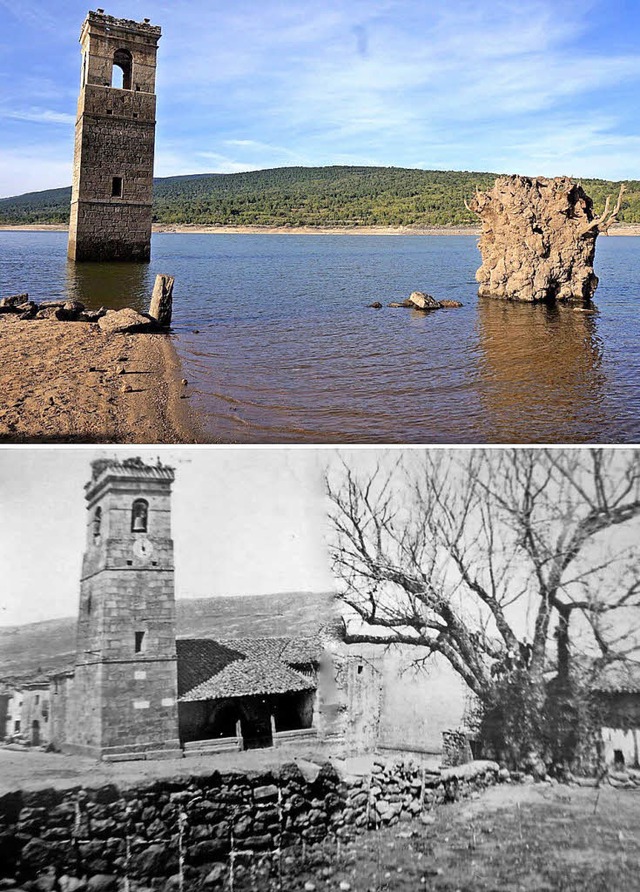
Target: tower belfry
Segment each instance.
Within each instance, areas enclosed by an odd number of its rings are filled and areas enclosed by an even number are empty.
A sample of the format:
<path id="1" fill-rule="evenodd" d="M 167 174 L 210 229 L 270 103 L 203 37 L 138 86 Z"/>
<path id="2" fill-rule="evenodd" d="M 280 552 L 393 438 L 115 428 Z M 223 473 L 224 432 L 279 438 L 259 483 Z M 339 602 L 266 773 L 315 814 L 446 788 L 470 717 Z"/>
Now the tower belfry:
<path id="1" fill-rule="evenodd" d="M 87 517 L 86 547 L 82 567 L 76 662 L 65 749 L 107 759 L 181 756 L 178 737 L 177 678 L 173 545 L 170 524 L 170 498 L 174 469 L 161 464 L 147 465 L 140 459 L 93 461 L 91 479 L 86 485 Z"/>
<path id="2" fill-rule="evenodd" d="M 88 14 L 81 31 L 82 73 L 76 124 L 68 254 L 71 260 L 121 260 L 149 262 L 150 256 L 156 97 L 155 92 L 156 55 L 161 29 L 145 20 L 141 23 L 109 16 L 100 9 Z"/>

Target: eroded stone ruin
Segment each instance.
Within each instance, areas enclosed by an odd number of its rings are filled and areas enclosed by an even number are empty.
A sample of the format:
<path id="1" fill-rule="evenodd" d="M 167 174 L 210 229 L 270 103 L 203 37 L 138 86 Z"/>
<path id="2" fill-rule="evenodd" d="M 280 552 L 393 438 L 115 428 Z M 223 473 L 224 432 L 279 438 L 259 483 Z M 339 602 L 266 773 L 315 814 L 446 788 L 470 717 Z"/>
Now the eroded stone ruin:
<path id="1" fill-rule="evenodd" d="M 556 300 L 590 302 L 599 282 L 593 268 L 597 235 L 607 232 L 619 212 L 624 190 L 622 186 L 615 207 L 611 211 L 608 197 L 602 216 L 594 216 L 592 201 L 581 186 L 567 177 L 545 178 L 530 178 L 516 175 L 497 178 L 492 190 L 477 192 L 466 206 L 480 218 L 482 228 L 479 244 L 483 263 L 476 274 L 480 295 L 529 302 Z"/>

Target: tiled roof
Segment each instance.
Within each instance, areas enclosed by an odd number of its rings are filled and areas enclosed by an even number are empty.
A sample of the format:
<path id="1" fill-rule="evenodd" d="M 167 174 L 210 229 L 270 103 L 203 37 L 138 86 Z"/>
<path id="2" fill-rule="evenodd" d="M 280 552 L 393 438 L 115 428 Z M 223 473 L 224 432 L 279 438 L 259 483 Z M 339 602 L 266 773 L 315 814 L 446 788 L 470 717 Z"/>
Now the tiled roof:
<path id="1" fill-rule="evenodd" d="M 594 686 L 598 692 L 607 693 L 640 693 L 640 663 L 620 660 L 605 667 L 600 673 Z"/>
<path id="2" fill-rule="evenodd" d="M 211 639 L 178 639 L 176 640 L 178 675 L 178 696 L 181 697 L 224 669 L 229 664 L 246 657 L 237 647 L 226 646 L 224 642 Z"/>
<path id="3" fill-rule="evenodd" d="M 298 665 L 319 662 L 322 649 L 318 638 L 309 636 L 305 637 L 295 637 L 275 636 L 273 637 L 258 637 L 254 638 L 246 637 L 235 639 L 217 639 L 224 645 L 228 647 L 235 647 L 247 656 L 255 659 L 270 658 L 278 659 L 289 665 Z"/>
<path id="4" fill-rule="evenodd" d="M 264 638 L 217 639 L 177 639 L 178 663 L 178 692 L 181 702 L 189 701 L 286 693 L 314 689 L 315 685 L 313 681 L 295 670 L 293 666 L 319 662 L 320 648 L 316 639 L 293 639 L 284 637 Z"/>
<path id="5" fill-rule="evenodd" d="M 227 666 L 220 672 L 179 698 L 183 701 L 188 701 L 287 693 L 315 689 L 315 683 L 276 660 L 256 660 L 248 658 L 237 661 Z"/>
<path id="6" fill-rule="evenodd" d="M 296 665 L 317 664 L 320 659 L 322 649 L 318 638 L 306 637 L 301 638 L 293 638 L 289 639 L 280 657 L 290 665 Z"/>

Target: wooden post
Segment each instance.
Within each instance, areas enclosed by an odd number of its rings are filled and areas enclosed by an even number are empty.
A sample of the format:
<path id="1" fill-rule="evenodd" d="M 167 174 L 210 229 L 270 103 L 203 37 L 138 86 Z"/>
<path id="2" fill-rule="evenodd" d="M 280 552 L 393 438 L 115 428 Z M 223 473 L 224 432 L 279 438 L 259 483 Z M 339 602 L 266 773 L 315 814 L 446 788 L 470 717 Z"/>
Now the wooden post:
<path id="1" fill-rule="evenodd" d="M 270 713 L 270 720 L 272 740 L 272 746 L 276 748 L 276 724 L 274 715 Z"/>
<path id="2" fill-rule="evenodd" d="M 241 721 L 238 719 L 236 722 L 236 736 L 238 740 L 238 749 L 243 751 L 244 747 L 244 743 L 242 735 Z"/>
<path id="3" fill-rule="evenodd" d="M 156 276 L 150 307 L 149 315 L 153 317 L 161 327 L 169 327 L 171 323 L 172 313 L 172 298 L 174 281 L 174 277 L 167 275 L 161 274 Z"/>

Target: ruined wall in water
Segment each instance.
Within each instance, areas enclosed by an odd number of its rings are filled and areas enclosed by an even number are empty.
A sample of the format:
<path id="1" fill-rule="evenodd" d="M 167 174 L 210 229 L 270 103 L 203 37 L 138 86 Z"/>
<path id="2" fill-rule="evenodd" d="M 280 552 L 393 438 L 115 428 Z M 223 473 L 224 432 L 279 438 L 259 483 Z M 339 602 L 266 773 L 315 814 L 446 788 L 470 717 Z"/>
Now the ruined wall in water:
<path id="1" fill-rule="evenodd" d="M 593 212 L 593 202 L 580 185 L 565 177 L 550 179 L 539 177 L 506 176 L 498 178 L 491 190 L 475 193 L 468 208 L 479 216 L 481 226 L 480 249 L 483 263 L 476 274 L 480 296 L 500 298 L 529 302 L 554 300 L 588 302 L 592 298 L 598 283 L 593 267 L 597 235 L 605 231 L 615 218 L 620 202 L 613 212 L 609 212 L 609 203 L 604 214 L 597 219 Z"/>

